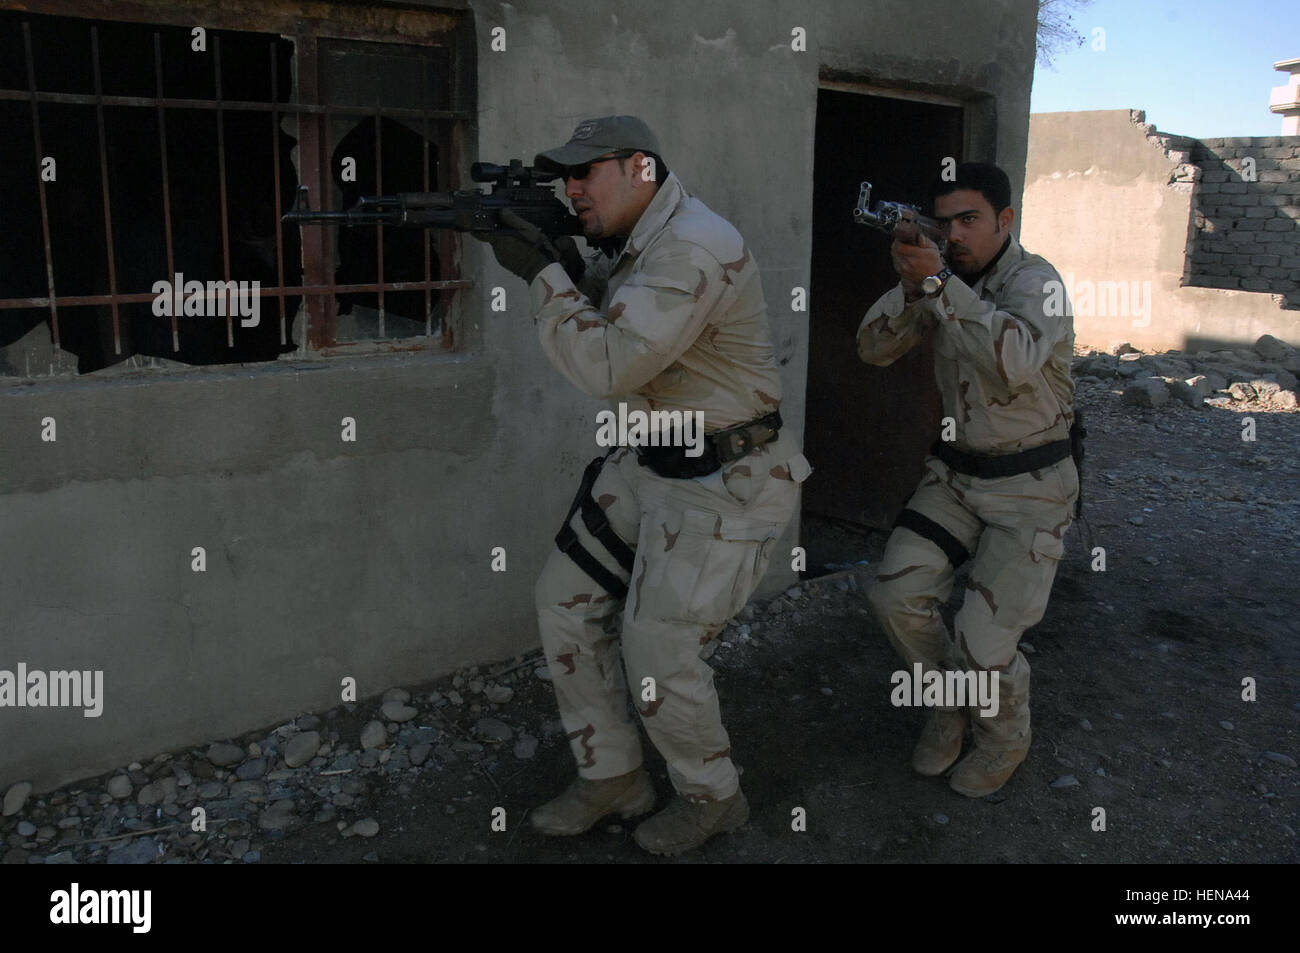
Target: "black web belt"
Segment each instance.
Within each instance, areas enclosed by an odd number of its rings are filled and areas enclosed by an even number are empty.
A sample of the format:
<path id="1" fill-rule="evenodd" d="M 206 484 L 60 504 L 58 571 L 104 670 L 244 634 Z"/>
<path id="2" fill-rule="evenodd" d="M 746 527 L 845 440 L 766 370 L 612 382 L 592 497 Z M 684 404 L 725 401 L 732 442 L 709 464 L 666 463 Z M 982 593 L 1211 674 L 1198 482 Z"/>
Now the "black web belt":
<path id="1" fill-rule="evenodd" d="M 1072 456 L 1082 474 L 1083 440 L 1087 432 L 1083 427 L 1081 415 L 1076 412 L 1069 438 L 1017 453 L 1000 456 L 975 455 L 960 451 L 941 441 L 936 441 L 930 452 L 958 473 L 988 479 L 1017 475 L 1046 467 Z M 971 556 L 967 548 L 942 526 L 917 511 L 904 508 L 893 526 L 906 528 L 931 542 L 944 552 L 955 570 Z M 1082 488 L 1074 510 L 1077 518 L 1081 512 Z"/>
<path id="2" fill-rule="evenodd" d="M 725 464 L 742 457 L 775 438 L 783 422 L 779 410 L 762 417 L 728 429 L 705 435 L 705 447 L 699 457 L 687 457 L 684 446 L 648 447 L 636 447 L 639 463 L 650 468 L 661 476 L 672 478 L 691 478 L 709 475 Z"/>
<path id="3" fill-rule="evenodd" d="M 577 494 L 555 539 L 557 547 L 593 580 L 617 599 L 626 598 L 628 586 L 597 560 L 581 543 L 570 523 L 575 513 L 580 510 L 583 523 L 589 532 L 630 575 L 633 567 L 634 552 L 614 531 L 604 511 L 592 495 L 592 488 L 609 453 L 593 460 L 586 468 Z"/>
<path id="4" fill-rule="evenodd" d="M 993 456 L 971 454 L 960 451 L 941 440 L 935 442 L 930 452 L 958 473 L 985 479 L 999 478 L 1016 475 L 1048 467 L 1070 456 L 1072 451 L 1072 440 L 1066 439 L 1012 454 Z"/>

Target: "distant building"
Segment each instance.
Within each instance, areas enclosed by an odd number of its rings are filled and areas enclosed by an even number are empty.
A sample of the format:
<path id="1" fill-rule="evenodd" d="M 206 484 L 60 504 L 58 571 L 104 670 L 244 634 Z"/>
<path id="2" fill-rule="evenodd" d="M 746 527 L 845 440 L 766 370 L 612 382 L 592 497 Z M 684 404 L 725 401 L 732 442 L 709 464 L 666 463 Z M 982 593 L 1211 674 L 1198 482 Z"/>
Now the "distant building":
<path id="1" fill-rule="evenodd" d="M 1300 58 L 1275 62 L 1274 69 L 1290 73 L 1289 82 L 1285 85 L 1273 88 L 1270 97 L 1270 111 L 1283 116 L 1281 135 L 1300 135 Z"/>

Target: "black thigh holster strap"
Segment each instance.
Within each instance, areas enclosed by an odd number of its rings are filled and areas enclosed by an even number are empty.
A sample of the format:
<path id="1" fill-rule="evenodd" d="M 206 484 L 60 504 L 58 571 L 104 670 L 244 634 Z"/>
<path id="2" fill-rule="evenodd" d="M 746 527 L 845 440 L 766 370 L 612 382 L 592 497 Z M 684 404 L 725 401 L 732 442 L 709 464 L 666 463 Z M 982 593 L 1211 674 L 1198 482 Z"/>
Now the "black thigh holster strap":
<path id="1" fill-rule="evenodd" d="M 970 557 L 969 551 L 950 533 L 941 525 L 918 512 L 905 508 L 900 513 L 893 526 L 907 528 L 938 546 L 948 558 L 954 570 Z"/>
<path id="2" fill-rule="evenodd" d="M 1076 466 L 1079 484 L 1079 490 L 1075 506 L 1075 519 L 1081 518 L 1082 514 L 1083 492 L 1083 466 L 1085 450 L 1084 441 L 1088 433 L 1084 426 L 1082 413 L 1076 408 L 1074 412 L 1074 418 L 1069 433 L 1069 437 L 1071 445 L 1071 455 Z"/>
<path id="3" fill-rule="evenodd" d="M 591 491 L 607 455 L 592 460 L 585 471 L 577 494 L 555 539 L 557 547 L 602 588 L 619 599 L 626 598 L 628 587 L 616 575 L 604 567 L 582 544 L 570 524 L 574 514 L 580 510 L 583 522 L 588 531 L 627 572 L 633 571 L 634 551 L 618 536 L 609 523 L 604 511 L 593 497 Z"/>

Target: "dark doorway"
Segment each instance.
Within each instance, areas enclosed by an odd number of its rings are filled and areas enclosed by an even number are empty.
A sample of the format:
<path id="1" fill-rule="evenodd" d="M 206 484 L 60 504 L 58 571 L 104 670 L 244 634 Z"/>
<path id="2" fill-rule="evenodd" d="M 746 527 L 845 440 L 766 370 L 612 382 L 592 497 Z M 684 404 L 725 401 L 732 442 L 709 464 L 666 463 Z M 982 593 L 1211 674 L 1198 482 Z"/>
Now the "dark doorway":
<path id="1" fill-rule="evenodd" d="M 855 223 L 852 214 L 861 180 L 873 182 L 873 198 L 922 204 L 929 183 L 938 175 L 945 155 L 961 161 L 963 111 L 957 107 L 824 89 L 819 91 L 815 140 L 812 285 L 805 448 L 816 471 L 804 488 L 804 513 L 871 527 L 888 527 L 919 481 L 925 450 L 938 434 L 941 409 L 929 341 L 886 368 L 867 366 L 857 356 L 855 336 L 860 321 L 876 298 L 895 284 L 887 236 Z"/>

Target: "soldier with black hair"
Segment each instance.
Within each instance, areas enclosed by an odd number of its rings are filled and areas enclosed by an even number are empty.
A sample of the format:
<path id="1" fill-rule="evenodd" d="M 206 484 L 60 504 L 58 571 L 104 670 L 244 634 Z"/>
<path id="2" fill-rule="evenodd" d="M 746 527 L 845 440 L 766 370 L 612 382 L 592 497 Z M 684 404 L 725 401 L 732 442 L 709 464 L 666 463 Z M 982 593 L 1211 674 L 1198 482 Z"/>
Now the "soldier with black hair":
<path id="1" fill-rule="evenodd" d="M 931 335 L 944 412 L 955 423 L 955 440 L 936 442 L 924 464 L 924 477 L 896 522 L 869 598 L 876 616 L 909 668 L 920 663 L 925 672 L 986 671 L 996 678 L 1000 701 L 995 714 L 947 703 L 932 710 L 913 754 L 913 768 L 927 777 L 944 774 L 960 757 L 967 727 L 973 730 L 974 749 L 953 769 L 949 785 L 961 794 L 978 798 L 1002 788 L 1025 757 L 1030 745 L 1029 663 L 1018 647 L 1022 633 L 1043 617 L 1079 489 L 1079 476 L 1072 456 L 1073 386 L 1070 370 L 1074 337 L 1070 310 L 1045 306 L 1061 283 L 1053 265 L 1023 249 L 1009 231 L 1015 216 L 1007 174 L 992 164 L 963 163 L 951 181 L 938 181 L 933 191 L 933 217 L 944 227 L 945 254 L 915 226 L 899 225 L 890 253 L 901 282 L 873 305 L 858 328 L 859 356 L 868 363 L 887 366 Z M 965 597 L 950 634 L 939 612 L 952 590 L 955 568 L 971 559 Z"/>

